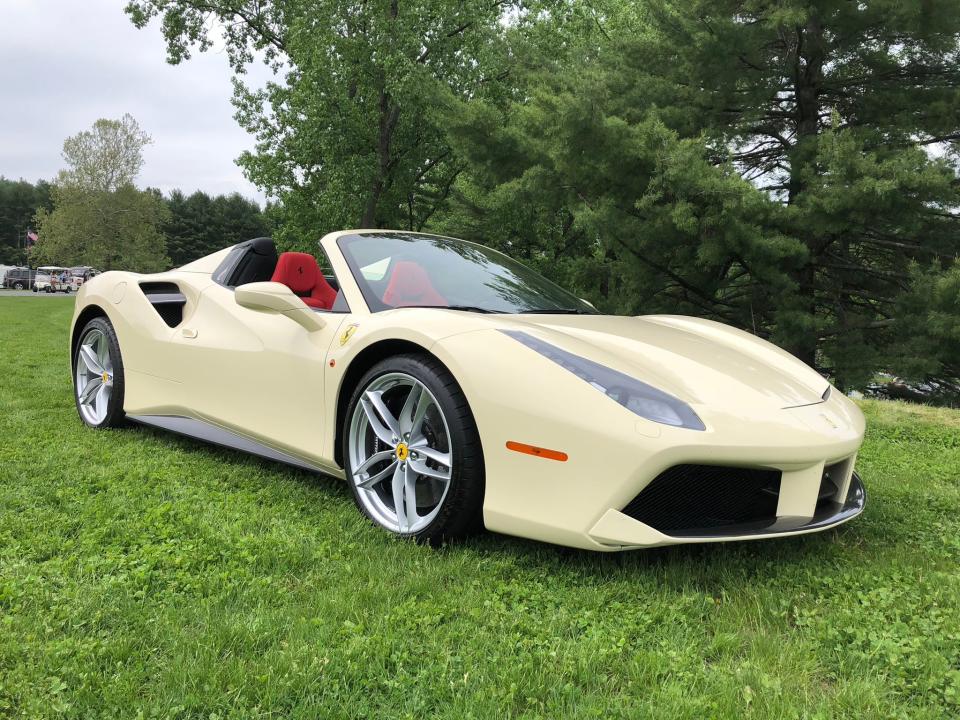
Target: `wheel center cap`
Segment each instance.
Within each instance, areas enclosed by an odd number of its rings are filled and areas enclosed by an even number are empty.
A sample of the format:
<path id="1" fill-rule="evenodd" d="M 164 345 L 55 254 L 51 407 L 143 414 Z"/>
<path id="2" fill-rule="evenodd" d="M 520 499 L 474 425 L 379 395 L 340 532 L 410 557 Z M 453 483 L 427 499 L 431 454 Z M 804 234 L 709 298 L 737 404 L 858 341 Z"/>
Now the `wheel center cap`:
<path id="1" fill-rule="evenodd" d="M 395 449 L 395 453 L 398 460 L 402 462 L 406 460 L 409 454 L 409 449 L 406 443 L 400 442 Z"/>
<path id="2" fill-rule="evenodd" d="M 108 373 L 107 372 L 103 372 L 101 379 L 104 384 L 108 382 L 109 382 L 110 377 Z"/>

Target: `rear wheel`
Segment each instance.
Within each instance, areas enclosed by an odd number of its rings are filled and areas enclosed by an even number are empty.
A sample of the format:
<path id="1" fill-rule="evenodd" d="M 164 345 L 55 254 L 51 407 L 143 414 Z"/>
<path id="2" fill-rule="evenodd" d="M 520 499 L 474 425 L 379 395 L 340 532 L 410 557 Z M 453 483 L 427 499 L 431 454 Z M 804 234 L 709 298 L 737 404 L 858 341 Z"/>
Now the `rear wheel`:
<path id="1" fill-rule="evenodd" d="M 388 358 L 372 368 L 359 382 L 348 409 L 343 430 L 345 470 L 357 505 L 371 520 L 394 534 L 432 542 L 461 537 L 482 526 L 484 475 L 482 451 L 476 426 L 467 403 L 458 384 L 443 365 L 430 356 L 410 354 Z"/>
<path id="2" fill-rule="evenodd" d="M 118 341 L 111 323 L 105 317 L 98 317 L 87 323 L 82 330 L 73 359 L 75 396 L 78 413 L 85 424 L 93 428 L 117 427 L 123 424 L 124 377 L 122 360 Z"/>

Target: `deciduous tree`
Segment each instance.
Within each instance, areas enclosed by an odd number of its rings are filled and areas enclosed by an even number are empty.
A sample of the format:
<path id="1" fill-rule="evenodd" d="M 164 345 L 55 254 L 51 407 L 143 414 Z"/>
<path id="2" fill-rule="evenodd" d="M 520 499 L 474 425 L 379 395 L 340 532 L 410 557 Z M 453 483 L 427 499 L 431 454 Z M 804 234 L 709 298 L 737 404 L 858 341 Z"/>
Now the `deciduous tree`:
<path id="1" fill-rule="evenodd" d="M 90 191 L 112 192 L 133 183 L 142 168 L 144 147 L 152 142 L 150 136 L 143 131 L 131 115 L 125 114 L 120 120 L 98 119 L 90 130 L 83 131 L 66 139 L 63 146 L 63 157 L 69 166 L 59 174 L 57 182 L 61 185 L 73 185 Z"/>
<path id="2" fill-rule="evenodd" d="M 119 269 L 147 272 L 162 270 L 169 262 L 165 254 L 165 240 L 159 228 L 169 215 L 159 192 L 139 190 L 132 184 L 143 164 L 142 149 L 151 140 L 128 114 L 121 121 L 99 119 L 92 129 L 65 140 L 63 155 L 68 167 L 59 173 L 57 182 L 52 191 L 53 210 L 38 210 L 36 220 L 39 239 L 31 258 L 39 262 L 67 265 L 87 264 L 103 270 Z"/>
<path id="3" fill-rule="evenodd" d="M 376 0 L 360 3 L 336 0 L 130 0 L 126 11 L 140 28 L 159 16 L 167 43 L 169 62 L 178 63 L 189 57 L 192 48 L 209 48 L 211 21 L 224 31 L 229 57 L 239 75 L 234 88 L 239 121 L 257 138 L 256 150 L 239 159 L 251 179 L 283 202 L 294 231 L 310 243 L 327 230 L 349 226 L 420 228 L 433 216 L 464 166 L 446 141 L 444 120 L 434 99 L 439 88 L 463 98 L 494 95 L 505 70 L 500 44 L 502 12 L 510 0 Z M 244 87 L 239 72 L 260 52 L 278 71 L 275 80 L 259 91 Z"/>
<path id="4" fill-rule="evenodd" d="M 138 272 L 158 272 L 170 266 L 164 251 L 165 238 L 159 229 L 168 216 L 168 211 L 159 192 L 139 190 L 129 183 L 112 192 L 86 190 L 67 185 L 56 185 L 53 192 L 54 208 L 52 212 L 40 211 L 37 216 L 39 240 L 32 257 L 36 262 L 63 265 L 89 265 L 102 270 L 128 270 Z"/>

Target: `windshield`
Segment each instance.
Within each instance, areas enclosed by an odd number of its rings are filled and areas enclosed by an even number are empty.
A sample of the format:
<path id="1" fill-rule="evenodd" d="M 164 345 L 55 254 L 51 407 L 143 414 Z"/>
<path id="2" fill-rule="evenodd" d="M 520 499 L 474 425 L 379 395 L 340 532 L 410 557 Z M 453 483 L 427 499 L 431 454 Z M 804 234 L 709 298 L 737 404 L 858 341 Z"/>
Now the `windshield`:
<path id="1" fill-rule="evenodd" d="M 495 250 L 469 242 L 436 236 L 384 232 L 341 236 L 337 241 L 370 309 L 374 312 L 399 307 L 443 307 L 493 313 L 575 313 L 591 314 L 596 312 L 590 305 L 535 272 Z"/>

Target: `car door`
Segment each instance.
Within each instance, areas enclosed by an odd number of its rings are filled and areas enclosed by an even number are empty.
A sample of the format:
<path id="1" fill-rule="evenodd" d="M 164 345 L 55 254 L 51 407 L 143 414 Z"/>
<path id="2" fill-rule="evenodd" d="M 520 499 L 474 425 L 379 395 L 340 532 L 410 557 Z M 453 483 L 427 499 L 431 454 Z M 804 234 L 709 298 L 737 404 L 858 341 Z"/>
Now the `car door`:
<path id="1" fill-rule="evenodd" d="M 331 464 L 330 429 L 324 427 L 324 378 L 328 350 L 349 315 L 344 313 L 317 312 L 326 321 L 323 328 L 310 332 L 293 320 L 278 313 L 250 309 L 238 305 L 232 288 L 214 284 L 204 290 L 194 311 L 183 322 L 171 341 L 182 395 L 180 402 L 194 416 L 273 447 L 324 464 Z"/>

